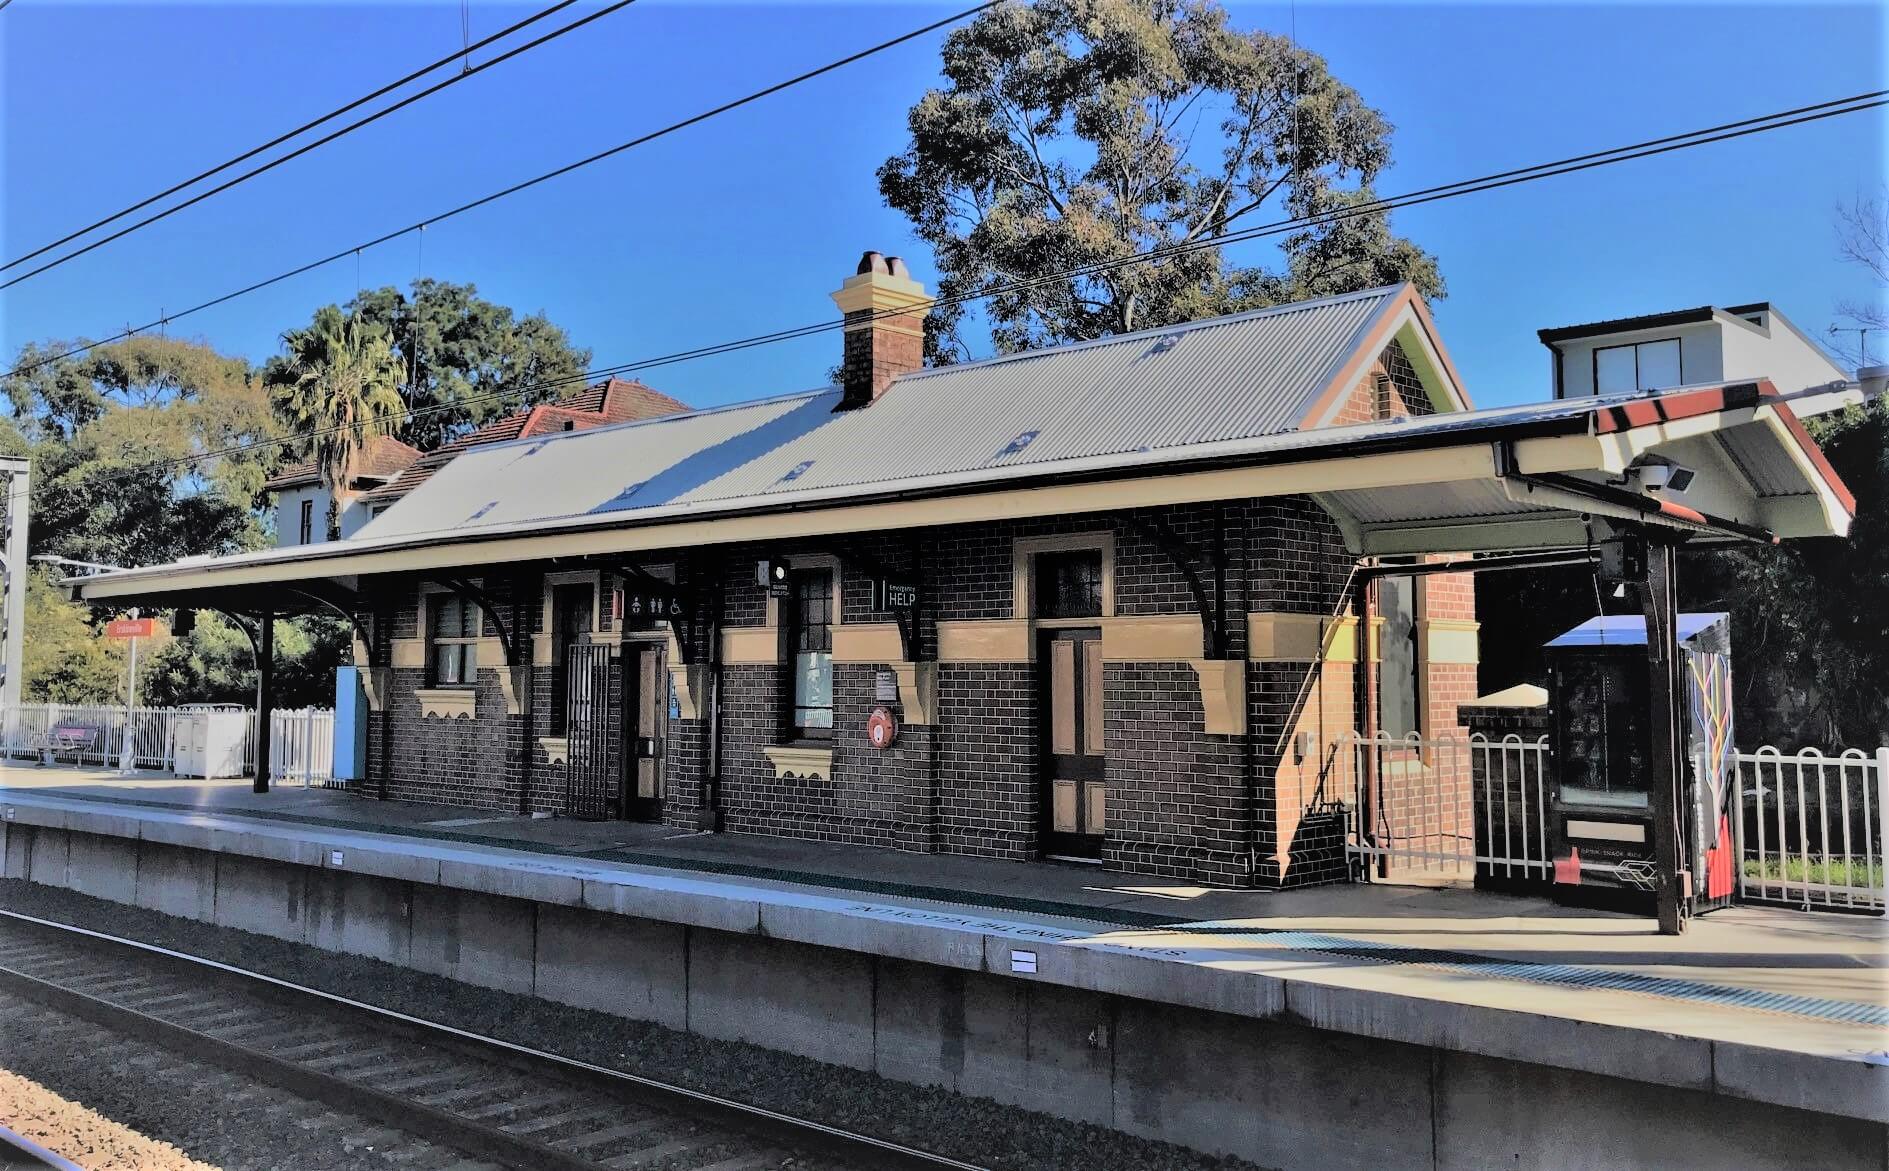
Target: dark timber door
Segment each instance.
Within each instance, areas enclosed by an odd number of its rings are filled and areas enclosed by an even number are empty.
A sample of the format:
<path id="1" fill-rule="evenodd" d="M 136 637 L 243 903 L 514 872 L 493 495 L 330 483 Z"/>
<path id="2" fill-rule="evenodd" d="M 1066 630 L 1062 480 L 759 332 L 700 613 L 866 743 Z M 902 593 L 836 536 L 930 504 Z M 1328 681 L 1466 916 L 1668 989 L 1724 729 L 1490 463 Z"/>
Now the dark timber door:
<path id="1" fill-rule="evenodd" d="M 565 810 L 575 818 L 604 819 L 618 813 L 611 758 L 615 728 L 608 712 L 612 648 L 606 645 L 578 643 L 568 647 L 565 657 L 564 713 L 567 747 Z"/>
<path id="2" fill-rule="evenodd" d="M 625 747 L 624 816 L 635 820 L 660 821 L 664 791 L 663 755 L 668 709 L 669 676 L 666 666 L 666 648 L 663 643 L 627 639 L 623 644 Z"/>
<path id="3" fill-rule="evenodd" d="M 1039 648 L 1042 692 L 1044 854 L 1083 857 L 1099 857 L 1106 826 L 1106 775 L 1103 729 L 1103 678 L 1100 631 L 1095 628 L 1044 630 Z"/>

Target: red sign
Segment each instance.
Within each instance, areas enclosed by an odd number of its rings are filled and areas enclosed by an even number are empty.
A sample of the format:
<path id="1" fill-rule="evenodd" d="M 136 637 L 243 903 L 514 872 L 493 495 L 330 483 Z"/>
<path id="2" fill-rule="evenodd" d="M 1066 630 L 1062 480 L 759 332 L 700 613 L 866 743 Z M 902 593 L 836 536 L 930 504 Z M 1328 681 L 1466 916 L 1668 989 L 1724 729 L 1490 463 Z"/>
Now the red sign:
<path id="1" fill-rule="evenodd" d="M 105 632 L 108 638 L 121 639 L 144 638 L 152 637 L 156 631 L 156 620 L 151 618 L 131 619 L 121 619 L 111 620 L 107 625 Z"/>
<path id="2" fill-rule="evenodd" d="M 876 749 L 883 750 L 888 748 L 897 741 L 899 732 L 897 721 L 888 708 L 881 706 L 873 707 L 868 720 L 867 729 L 869 743 Z"/>

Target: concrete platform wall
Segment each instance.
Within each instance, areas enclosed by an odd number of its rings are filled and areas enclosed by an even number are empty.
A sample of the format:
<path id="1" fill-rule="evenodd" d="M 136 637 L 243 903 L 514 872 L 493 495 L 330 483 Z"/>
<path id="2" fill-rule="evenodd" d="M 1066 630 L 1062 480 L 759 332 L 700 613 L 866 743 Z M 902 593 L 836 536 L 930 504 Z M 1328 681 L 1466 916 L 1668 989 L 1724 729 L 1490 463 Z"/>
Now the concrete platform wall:
<path id="1" fill-rule="evenodd" d="M 992 974 L 743 932 L 631 917 L 614 908 L 587 908 L 563 891 L 494 893 L 47 827 L 5 825 L 5 874 L 202 921 L 382 960 L 463 981 L 728 1040 L 737 1040 L 1283 1168 L 1618 1167 L 1797 1167 L 1812 1150 L 1823 1168 L 1889 1167 L 1884 1128 L 1869 1122 L 1670 1087 Z"/>

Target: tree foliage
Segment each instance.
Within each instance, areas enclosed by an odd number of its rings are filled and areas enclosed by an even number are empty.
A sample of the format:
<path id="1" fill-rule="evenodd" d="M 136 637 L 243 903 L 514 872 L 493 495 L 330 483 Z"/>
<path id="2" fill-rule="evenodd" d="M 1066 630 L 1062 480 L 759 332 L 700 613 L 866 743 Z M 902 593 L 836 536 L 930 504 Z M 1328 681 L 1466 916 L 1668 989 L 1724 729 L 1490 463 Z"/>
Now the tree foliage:
<path id="1" fill-rule="evenodd" d="M 140 693 L 145 703 L 162 706 L 204 702 L 255 704 L 254 650 L 247 635 L 217 613 L 204 612 L 190 635 L 162 643 L 140 668 Z M 311 615 L 279 624 L 276 641 L 275 702 L 280 709 L 333 705 L 335 667 L 351 660 L 351 631 L 342 620 Z"/>
<path id="2" fill-rule="evenodd" d="M 1889 589 L 1889 430 L 1889 398 L 1810 420 L 1806 424 L 1857 501 L 1857 514 L 1847 537 L 1799 540 L 1772 547 L 1738 548 L 1710 554 L 1695 561 L 1694 603 L 1732 611 L 1734 624 L 1734 675 L 1740 699 L 1740 741 L 1788 746 L 1873 747 L 1889 743 Z"/>
<path id="3" fill-rule="evenodd" d="M 270 440 L 278 434 L 267 397 L 242 359 L 223 356 L 201 342 L 140 335 L 0 380 L 12 417 L 0 444 L 33 458 L 31 551 L 122 565 L 153 564 L 195 554 L 230 552 L 257 545 L 263 537 L 253 509 L 260 488 L 279 456 Z M 51 342 L 23 348 L 17 366 L 72 348 Z"/>
<path id="4" fill-rule="evenodd" d="M 327 521 L 328 539 L 339 538 L 340 513 L 353 494 L 354 473 L 367 440 L 393 432 L 404 417 L 404 405 L 397 390 L 398 367 L 386 330 L 357 313 L 345 313 L 332 305 L 318 310 L 311 325 L 282 335 L 288 358 L 270 369 L 274 406 L 291 434 L 307 437 L 297 446 L 302 457 L 315 461 L 330 499 Z"/>
<path id="5" fill-rule="evenodd" d="M 493 418 L 576 389 L 591 359 L 591 351 L 573 346 L 566 332 L 539 312 L 520 317 L 510 308 L 478 297 L 476 286 L 428 279 L 416 280 L 406 294 L 390 286 L 364 292 L 346 306 L 349 315 L 385 330 L 393 346 L 400 375 L 399 393 L 411 415 L 396 433 L 397 437 L 425 451 Z"/>
<path id="6" fill-rule="evenodd" d="M 102 638 L 88 608 L 66 601 L 49 571 L 37 569 L 30 572 L 26 605 L 22 697 L 27 702 L 89 703 L 123 701 L 128 644 Z"/>
<path id="7" fill-rule="evenodd" d="M 995 346 L 1006 352 L 1406 280 L 1434 299 L 1445 291 L 1432 256 L 1392 233 L 1382 211 L 1304 228 L 1281 237 L 1282 268 L 1231 264 L 1212 246 L 1082 276 L 1053 278 L 1054 273 L 1197 243 L 1250 223 L 1335 212 L 1373 200 L 1372 183 L 1390 161 L 1390 124 L 1354 90 L 1333 76 L 1322 58 L 1275 35 L 1229 28 L 1225 11 L 1210 0 L 1039 0 L 992 9 L 949 36 L 943 51 L 944 88 L 927 92 L 909 112 L 910 145 L 879 169 L 881 191 L 937 255 L 940 296 L 977 295 L 1020 280 L 1037 282 L 987 301 Z M 961 305 L 934 309 L 929 350 L 935 362 L 964 357 Z"/>

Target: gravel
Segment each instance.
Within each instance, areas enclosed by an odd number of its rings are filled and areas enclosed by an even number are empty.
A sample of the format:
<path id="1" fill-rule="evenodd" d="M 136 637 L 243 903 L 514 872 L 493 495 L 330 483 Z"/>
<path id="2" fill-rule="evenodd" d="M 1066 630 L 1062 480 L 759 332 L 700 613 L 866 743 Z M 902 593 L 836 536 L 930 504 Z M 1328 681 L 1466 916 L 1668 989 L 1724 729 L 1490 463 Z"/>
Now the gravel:
<path id="1" fill-rule="evenodd" d="M 0 879 L 0 907 L 97 930 L 237 965 L 431 1020 L 926 1149 L 991 1168 L 1085 1171 L 1245 1171 L 1254 1165 L 931 1087 L 909 1085 L 860 1071 L 736 1042 L 725 1042 L 521 995 L 490 990 L 368 959 L 179 918 L 16 879 Z"/>
<path id="2" fill-rule="evenodd" d="M 14 1072 L 0 1070 L 0 1117 L 12 1131 L 65 1158 L 94 1171 L 215 1171 L 214 1167 L 191 1158 L 170 1144 L 151 1139 Z"/>
<path id="3" fill-rule="evenodd" d="M 491 1166 L 467 1160 L 462 1154 L 300 1098 L 272 1086 L 179 1055 L 154 1044 L 113 1034 L 109 1029 L 12 996 L 0 995 L 0 1051 L 9 1070 L 0 1072 L 0 1122 L 90 1171 L 339 1171 L 400 1167 L 412 1171 L 470 1171 Z"/>

